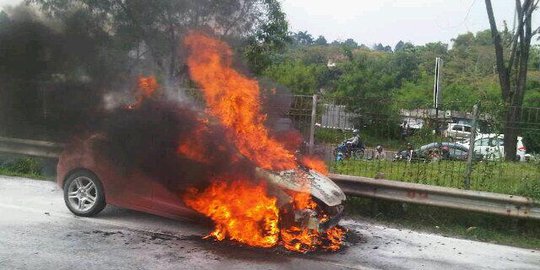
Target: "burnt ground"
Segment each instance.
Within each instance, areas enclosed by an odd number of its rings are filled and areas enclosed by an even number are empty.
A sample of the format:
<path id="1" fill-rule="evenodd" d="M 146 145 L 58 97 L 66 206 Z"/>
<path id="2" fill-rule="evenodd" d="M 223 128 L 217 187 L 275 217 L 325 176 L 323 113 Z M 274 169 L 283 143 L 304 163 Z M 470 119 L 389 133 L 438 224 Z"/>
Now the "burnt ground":
<path id="1" fill-rule="evenodd" d="M 540 252 L 536 251 L 459 239 L 401 229 L 390 228 L 362 220 L 345 218 L 340 224 L 349 229 L 344 249 L 336 252 L 315 252 L 307 254 L 299 254 L 279 248 L 263 249 L 247 247 L 230 241 L 218 242 L 201 238 L 211 228 L 186 220 L 171 220 L 133 211 L 111 207 L 107 207 L 104 212 L 94 218 L 81 218 L 73 216 L 63 204 L 61 192 L 54 183 L 20 178 L 0 177 L 0 269 L 71 269 L 75 268 L 96 269 L 391 269 L 537 269 L 540 264 Z"/>

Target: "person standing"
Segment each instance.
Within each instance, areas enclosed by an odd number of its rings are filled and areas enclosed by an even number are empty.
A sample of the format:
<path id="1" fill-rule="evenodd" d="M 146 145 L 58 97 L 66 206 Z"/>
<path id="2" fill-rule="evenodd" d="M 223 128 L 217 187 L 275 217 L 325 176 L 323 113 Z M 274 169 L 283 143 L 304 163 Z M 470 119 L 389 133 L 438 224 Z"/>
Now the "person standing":
<path id="1" fill-rule="evenodd" d="M 374 154 L 374 159 L 381 160 L 385 160 L 386 158 L 386 153 L 382 145 L 377 145 L 376 147 L 375 156 Z"/>

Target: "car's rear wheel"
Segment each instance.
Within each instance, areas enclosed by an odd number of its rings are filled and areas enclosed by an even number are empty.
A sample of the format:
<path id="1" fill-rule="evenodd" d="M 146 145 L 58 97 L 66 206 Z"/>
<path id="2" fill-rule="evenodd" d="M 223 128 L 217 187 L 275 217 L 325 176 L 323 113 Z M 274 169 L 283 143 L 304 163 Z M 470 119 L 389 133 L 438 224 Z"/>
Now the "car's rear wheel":
<path id="1" fill-rule="evenodd" d="M 64 198 L 66 205 L 70 211 L 76 215 L 88 217 L 96 215 L 103 210 L 106 205 L 103 186 L 97 176 L 90 172 L 86 171 L 78 171 L 69 176 L 64 185 Z"/>

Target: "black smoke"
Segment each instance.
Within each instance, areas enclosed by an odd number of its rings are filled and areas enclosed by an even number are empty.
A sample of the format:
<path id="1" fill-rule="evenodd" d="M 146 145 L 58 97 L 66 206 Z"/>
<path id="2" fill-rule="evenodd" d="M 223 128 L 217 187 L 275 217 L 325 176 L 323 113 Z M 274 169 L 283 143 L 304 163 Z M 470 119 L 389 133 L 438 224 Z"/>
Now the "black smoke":
<path id="1" fill-rule="evenodd" d="M 62 142 L 83 129 L 86 123 L 93 120 L 103 107 L 102 100 L 103 94 L 112 91 L 125 90 L 128 81 L 133 80 L 131 73 L 126 67 L 130 66 L 127 49 L 118 47 L 108 34 L 94 24 L 90 15 L 81 10 L 68 14 L 61 23 L 39 15 L 32 9 L 22 5 L 7 11 L 0 11 L 0 127 L 0 136 L 48 140 Z"/>
<path id="2" fill-rule="evenodd" d="M 110 162 L 121 174 L 128 175 L 136 170 L 142 172 L 153 180 L 162 182 L 169 188 L 175 190 L 182 190 L 189 186 L 203 187 L 213 180 L 219 179 L 229 181 L 240 175 L 254 179 L 254 165 L 248 160 L 239 155 L 233 143 L 227 138 L 225 129 L 216 121 L 200 121 L 203 114 L 188 103 L 173 102 L 155 98 L 142 101 L 140 105 L 133 109 L 120 107 L 108 113 L 103 121 L 90 132 L 94 134 L 98 133 L 104 136 L 104 140 L 94 145 L 96 155 L 94 159 L 100 162 Z M 180 144 L 193 139 L 201 146 L 198 150 L 205 160 L 199 160 L 184 156 L 177 151 Z M 204 132 L 195 132 L 202 128 Z"/>

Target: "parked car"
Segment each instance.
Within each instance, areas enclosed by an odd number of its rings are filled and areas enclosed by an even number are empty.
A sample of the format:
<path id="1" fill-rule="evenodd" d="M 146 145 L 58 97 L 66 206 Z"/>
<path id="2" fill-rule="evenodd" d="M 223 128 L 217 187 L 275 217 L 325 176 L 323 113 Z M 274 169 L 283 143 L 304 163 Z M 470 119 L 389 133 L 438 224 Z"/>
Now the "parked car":
<path id="1" fill-rule="evenodd" d="M 106 204 L 109 204 L 171 218 L 186 217 L 200 217 L 197 213 L 184 205 L 179 194 L 183 192 L 181 188 L 175 188 L 174 183 L 154 179 L 149 175 L 138 169 L 127 171 L 116 167 L 109 161 L 95 154 L 95 145 L 102 145 L 109 147 L 107 139 L 102 136 L 96 135 L 68 146 L 60 156 L 57 168 L 57 184 L 63 189 L 65 204 L 72 213 L 79 216 L 94 216 L 103 210 Z M 317 209 L 329 218 L 322 220 L 318 220 L 313 217 L 294 211 L 290 211 L 291 219 L 300 224 L 309 224 L 319 229 L 330 228 L 337 224 L 343 211 L 343 203 L 346 197 L 341 189 L 327 177 L 313 170 L 300 166 L 296 169 L 280 172 L 275 172 L 257 168 L 256 172 L 258 177 L 267 183 L 272 193 L 278 200 L 278 205 L 281 209 L 289 207 L 292 202 L 291 193 L 305 191 L 305 183 L 309 185 L 308 189 L 318 205 Z"/>
<path id="2" fill-rule="evenodd" d="M 488 160 L 497 160 L 505 158 L 504 145 L 504 134 L 481 134 L 475 140 L 474 148 L 474 152 L 483 156 Z M 526 161 L 526 148 L 523 142 L 523 138 L 520 136 L 517 137 L 516 156 L 516 160 L 522 161 Z M 468 148 L 471 142 L 467 140 L 461 143 L 461 144 Z"/>
<path id="3" fill-rule="evenodd" d="M 472 130 L 472 126 L 467 124 L 455 123 L 451 123 L 447 125 L 449 126 L 448 127 L 443 133 L 444 137 L 445 137 L 453 141 L 460 141 L 468 139 L 470 137 Z M 478 134 L 480 134 L 480 131 L 477 127 L 476 132 Z"/>
<path id="4" fill-rule="evenodd" d="M 424 145 L 414 150 L 412 155 L 412 159 L 423 160 L 429 160 L 435 158 L 443 160 L 466 160 L 468 156 L 468 148 L 461 144 L 450 142 L 436 142 Z M 410 155 L 409 152 L 411 151 L 403 150 L 397 153 L 394 160 L 407 160 Z M 480 159 L 480 156 L 475 156 L 474 159 Z"/>

